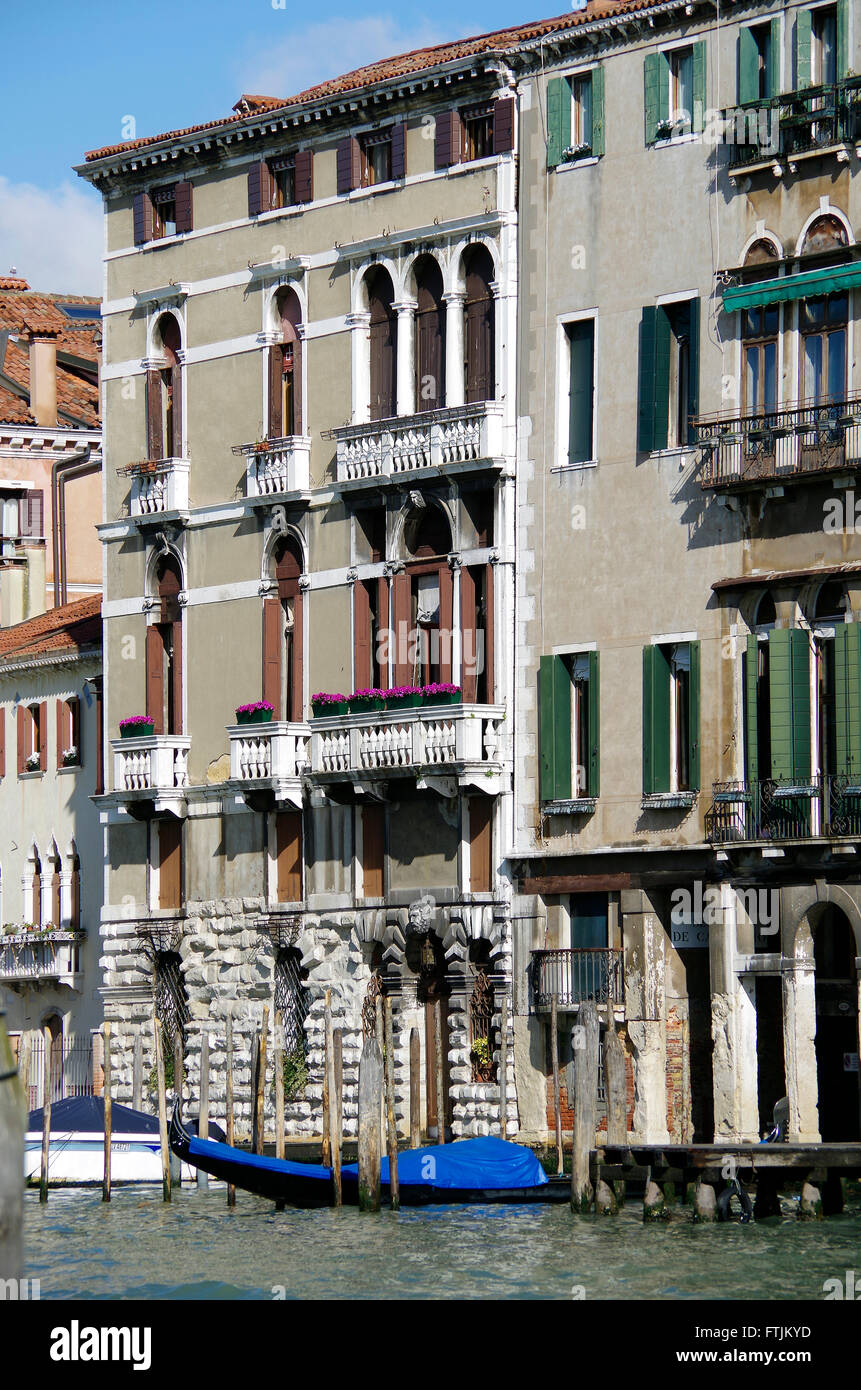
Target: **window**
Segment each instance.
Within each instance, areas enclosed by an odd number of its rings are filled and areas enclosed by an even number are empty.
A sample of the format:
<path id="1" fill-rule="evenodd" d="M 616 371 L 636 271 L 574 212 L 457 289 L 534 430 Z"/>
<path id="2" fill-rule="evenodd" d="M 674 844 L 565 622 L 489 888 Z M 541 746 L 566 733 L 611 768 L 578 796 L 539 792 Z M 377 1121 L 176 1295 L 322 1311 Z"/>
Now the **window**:
<path id="1" fill-rule="evenodd" d="M 579 654 L 545 656 L 540 659 L 539 684 L 540 797 L 542 801 L 564 801 L 596 798 L 599 794 L 599 654 L 593 651 Z"/>
<path id="2" fill-rule="evenodd" d="M 183 897 L 182 880 L 183 871 L 182 838 L 183 822 L 178 820 L 157 820 L 158 852 L 158 906 L 160 910 L 179 910 L 182 906 Z"/>
<path id="3" fill-rule="evenodd" d="M 361 158 L 360 183 L 364 187 L 392 181 L 392 145 L 391 128 L 363 135 L 360 140 Z"/>
<path id="4" fill-rule="evenodd" d="M 584 319 L 565 325 L 568 388 L 567 397 L 567 446 L 565 462 L 575 465 L 591 462 L 595 459 L 594 436 L 594 360 L 595 326 L 593 319 Z"/>
<path id="5" fill-rule="evenodd" d="M 354 689 L 378 689 L 388 684 L 388 672 L 381 660 L 381 636 L 388 628 L 388 581 L 383 578 L 355 582 L 353 591 L 355 656 L 354 667 Z"/>
<path id="6" fill-rule="evenodd" d="M 811 10 L 811 79 L 813 85 L 834 84 L 837 80 L 837 6 L 825 6 Z"/>
<path id="7" fill-rule="evenodd" d="M 592 80 L 591 73 L 571 79 L 571 137 L 570 146 L 572 153 L 591 153 L 592 133 Z"/>
<path id="8" fill-rule="evenodd" d="M 742 402 L 743 413 L 747 415 L 761 415 L 775 411 L 777 406 L 777 339 L 779 324 L 779 311 L 776 305 L 758 307 L 742 311 L 742 359 L 743 363 Z"/>
<path id="9" fill-rule="evenodd" d="M 700 649 L 698 641 L 662 645 L 654 644 L 643 648 L 643 795 L 693 792 L 699 790 L 699 735 Z"/>
<path id="10" fill-rule="evenodd" d="M 551 78 L 547 85 L 547 167 L 552 168 L 563 162 L 591 156 L 600 157 L 604 152 L 604 70 L 600 65 L 588 71 L 561 78 Z"/>
<path id="11" fill-rule="evenodd" d="M 464 309 L 465 356 L 464 361 L 465 402 L 469 404 L 495 399 L 495 306 L 492 289 L 494 274 L 492 257 L 486 246 L 478 245 L 467 252 L 465 259 L 465 276 L 466 298 Z"/>
<path id="12" fill-rule="evenodd" d="M 464 702 L 490 703 L 493 699 L 494 656 L 493 593 L 494 573 L 492 565 L 462 566 L 460 573 L 461 682 Z"/>
<path id="13" fill-rule="evenodd" d="M 47 767 L 47 703 L 35 704 L 28 706 L 19 703 L 17 721 L 18 745 L 18 775 L 34 772 L 45 772 Z"/>
<path id="14" fill-rule="evenodd" d="M 263 603 L 263 698 L 274 706 L 276 720 L 301 722 L 304 710 L 303 615 L 303 597 L 299 581 L 302 574 L 302 557 L 297 542 L 285 537 L 277 546 L 273 554 L 274 578 L 277 588 L 277 597 L 265 597 Z"/>
<path id="15" fill-rule="evenodd" d="M 296 156 L 292 154 L 269 161 L 269 165 L 274 186 L 274 193 L 273 206 L 279 208 L 290 206 L 296 203 Z"/>
<path id="16" fill-rule="evenodd" d="M 384 897 L 385 865 L 385 808 L 381 805 L 370 805 L 356 809 L 361 818 L 361 872 L 362 884 L 361 897 L 368 899 L 379 899 Z"/>
<path id="17" fill-rule="evenodd" d="M 844 400 L 846 394 L 848 299 L 846 292 L 818 298 L 799 301 L 799 323 L 802 340 L 803 378 L 803 392 L 806 400 L 819 403 Z"/>
<path id="18" fill-rule="evenodd" d="M 493 154 L 493 118 L 494 102 L 490 102 L 460 110 L 461 138 L 461 161 L 467 162 L 484 158 Z"/>
<path id="19" fill-rule="evenodd" d="M 416 411 L 436 410 L 445 405 L 445 362 L 446 316 L 443 279 L 439 264 L 433 257 L 425 256 L 418 261 L 414 269 L 416 288 Z"/>
<path id="20" fill-rule="evenodd" d="M 493 101 L 456 110 L 441 111 L 435 118 L 435 169 L 441 170 L 460 163 L 509 152 L 514 149 L 515 127 L 514 98 L 505 97 Z"/>
<path id="21" fill-rule="evenodd" d="M 75 854 L 72 861 L 70 889 L 70 912 L 69 925 L 71 930 L 79 930 L 82 924 L 81 913 L 81 871 L 79 857 Z"/>
<path id="22" fill-rule="evenodd" d="M 846 77 L 849 73 L 850 62 L 849 45 L 849 22 L 850 0 L 838 0 L 837 4 L 797 10 L 795 26 L 795 59 L 797 88 L 830 85 Z"/>
<path id="23" fill-rule="evenodd" d="M 176 183 L 136 194 L 133 205 L 134 241 L 137 245 L 191 231 L 193 225 L 192 202 L 192 184 L 186 180 L 181 180 Z"/>
<path id="24" fill-rule="evenodd" d="M 403 530 L 405 547 L 411 557 L 403 570 L 394 576 L 392 584 L 392 625 L 394 632 L 394 676 L 396 685 L 416 685 L 451 681 L 453 640 L 453 575 L 447 559 L 452 549 L 451 529 L 445 513 L 438 505 L 414 507 L 406 517 Z"/>
<path id="25" fill-rule="evenodd" d="M 154 346 L 163 359 L 163 366 L 148 369 L 146 386 L 147 434 L 147 458 L 153 461 L 182 457 L 182 370 L 179 358 L 181 347 L 181 334 L 178 322 L 172 314 L 164 314 L 158 322 L 154 335 Z"/>
<path id="26" fill-rule="evenodd" d="M 769 21 L 740 29 L 738 41 L 738 99 L 740 103 L 766 100 L 778 94 L 781 29 L 780 19 L 776 17 Z"/>
<path id="27" fill-rule="evenodd" d="M 178 600 L 182 585 L 178 563 L 171 555 L 159 562 L 156 582 L 159 605 L 158 620 L 146 629 L 146 713 L 153 721 L 155 735 L 175 735 L 183 732 L 182 659 L 182 608 Z"/>
<path id="28" fill-rule="evenodd" d="M 810 646 L 812 636 L 805 629 L 771 629 L 765 642 L 759 642 L 755 633 L 748 636 L 745 665 L 745 743 L 747 776 L 752 781 L 767 779 L 808 782 L 811 772 Z"/>
<path id="29" fill-rule="evenodd" d="M 671 124 L 677 128 L 676 133 L 690 130 L 693 110 L 693 48 L 680 48 L 672 50 L 669 54 L 669 98 L 668 117 Z"/>
<path id="30" fill-rule="evenodd" d="M 647 452 L 683 447 L 694 442 L 694 431 L 690 420 L 698 414 L 699 390 L 699 300 L 693 299 L 644 308 L 640 328 L 640 364 L 638 430 L 638 449 Z"/>
<path id="31" fill-rule="evenodd" d="M 42 926 L 42 865 L 38 854 L 34 848 L 33 865 L 33 873 L 31 893 L 31 921 L 34 926 Z"/>
<path id="32" fill-rule="evenodd" d="M 248 216 L 254 218 L 265 212 L 309 202 L 313 200 L 313 175 L 312 152 L 304 149 L 251 164 L 248 173 Z"/>
<path id="33" fill-rule="evenodd" d="M 302 811 L 278 812 L 275 817 L 276 845 L 276 898 L 279 903 L 296 903 L 302 901 L 302 868 L 303 858 Z"/>
<path id="34" fill-rule="evenodd" d="M 153 191 L 151 195 L 154 211 L 154 238 L 162 238 L 175 235 L 177 230 L 176 221 L 176 208 L 175 185 Z"/>
<path id="35" fill-rule="evenodd" d="M 469 892 L 474 893 L 491 893 L 493 885 L 492 842 L 493 802 L 490 797 L 472 796 L 467 799 L 469 849 Z"/>
<path id="36" fill-rule="evenodd" d="M 699 43 L 646 55 L 644 64 L 645 98 L 644 103 L 646 144 L 701 131 L 704 121 L 706 90 L 706 42 Z"/>
<path id="37" fill-rule="evenodd" d="M 379 420 L 393 417 L 397 412 L 397 315 L 394 305 L 394 288 L 389 273 L 382 267 L 374 267 L 366 276 L 366 288 L 370 315 L 369 334 L 370 378 L 370 420 Z"/>
<path id="38" fill-rule="evenodd" d="M 57 767 L 80 766 L 82 761 L 81 750 L 81 717 L 80 702 L 76 696 L 57 701 Z"/>
<path id="39" fill-rule="evenodd" d="M 269 347 L 269 404 L 268 437 L 270 441 L 302 434 L 301 365 L 302 356 L 301 327 L 301 305 L 295 291 L 289 287 L 278 293 L 276 307 L 281 329 L 282 341 Z"/>
<path id="40" fill-rule="evenodd" d="M 406 127 L 402 122 L 381 129 L 363 133 L 360 137 L 348 136 L 338 144 L 336 166 L 338 195 L 346 194 L 359 187 L 371 187 L 404 178 L 406 171 Z"/>

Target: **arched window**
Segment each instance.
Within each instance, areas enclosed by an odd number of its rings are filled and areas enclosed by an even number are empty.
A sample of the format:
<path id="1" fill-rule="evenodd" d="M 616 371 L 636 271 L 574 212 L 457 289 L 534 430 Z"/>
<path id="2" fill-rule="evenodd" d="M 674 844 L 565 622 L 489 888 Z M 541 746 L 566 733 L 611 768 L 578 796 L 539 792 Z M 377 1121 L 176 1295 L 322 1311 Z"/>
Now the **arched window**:
<path id="1" fill-rule="evenodd" d="M 63 915 L 62 908 L 61 881 L 60 877 L 61 863 L 59 855 L 56 851 L 50 859 L 51 871 L 51 915 L 50 920 L 53 926 L 58 927 L 63 925 L 62 920 Z"/>
<path id="2" fill-rule="evenodd" d="M 72 861 L 70 891 L 70 916 L 69 925 L 72 930 L 79 930 L 81 926 L 81 877 L 80 860 L 77 854 L 73 855 Z"/>
<path id="3" fill-rule="evenodd" d="M 744 257 L 744 266 L 766 265 L 778 259 L 778 253 L 774 243 L 769 238 L 759 238 L 752 243 Z"/>
<path id="4" fill-rule="evenodd" d="M 465 258 L 465 399 L 468 404 L 495 399 L 495 306 L 491 288 L 494 278 L 492 257 L 486 247 L 479 245 L 467 251 Z"/>
<path id="5" fill-rule="evenodd" d="M 33 925 L 42 927 L 42 864 L 37 850 L 34 845 L 33 856 L 33 872 L 31 902 L 31 921 Z"/>
<path id="6" fill-rule="evenodd" d="M 370 419 L 377 420 L 392 418 L 397 412 L 397 316 L 394 307 L 394 290 L 390 276 L 383 267 L 376 266 L 367 274 L 366 281 L 369 314 L 370 386 Z"/>
<path id="7" fill-rule="evenodd" d="M 269 347 L 269 396 L 268 437 L 273 440 L 302 434 L 301 403 L 301 307 L 296 291 L 288 287 L 279 292 L 276 299 L 276 307 L 281 329 L 281 342 Z"/>
<path id="8" fill-rule="evenodd" d="M 824 214 L 812 222 L 805 235 L 801 255 L 819 254 L 844 248 L 849 244 L 846 229 L 840 219 L 832 214 Z"/>
<path id="9" fill-rule="evenodd" d="M 160 559 L 156 573 L 156 585 L 159 608 L 158 620 L 146 629 L 146 713 L 153 721 L 155 734 L 177 735 L 183 731 L 182 668 L 182 610 L 179 600 L 182 582 L 178 561 L 172 554 Z"/>
<path id="10" fill-rule="evenodd" d="M 415 272 L 416 290 L 416 411 L 434 410 L 445 406 L 445 306 L 443 298 L 443 277 L 437 261 L 432 256 L 424 256 L 417 263 Z"/>
<path id="11" fill-rule="evenodd" d="M 182 381 L 179 355 L 181 348 L 181 335 L 178 322 L 172 314 L 165 314 L 158 321 L 154 335 L 154 346 L 163 358 L 163 364 L 147 372 L 147 415 L 148 457 L 153 460 L 182 457 Z"/>
<path id="12" fill-rule="evenodd" d="M 263 698 L 273 705 L 276 719 L 301 723 L 304 711 L 303 682 L 303 638 L 302 593 L 299 582 L 302 571 L 302 558 L 300 548 L 294 539 L 288 537 L 280 540 L 273 553 L 274 578 L 277 584 L 278 596 L 265 598 L 263 605 Z"/>
<path id="13" fill-rule="evenodd" d="M 393 587 L 393 609 L 395 640 L 395 685 L 418 685 L 451 681 L 452 658 L 453 588 L 448 556 L 452 548 L 451 529 L 445 512 L 435 504 L 415 508 L 407 515 L 404 526 L 404 548 L 408 557 L 404 571 L 395 575 Z"/>

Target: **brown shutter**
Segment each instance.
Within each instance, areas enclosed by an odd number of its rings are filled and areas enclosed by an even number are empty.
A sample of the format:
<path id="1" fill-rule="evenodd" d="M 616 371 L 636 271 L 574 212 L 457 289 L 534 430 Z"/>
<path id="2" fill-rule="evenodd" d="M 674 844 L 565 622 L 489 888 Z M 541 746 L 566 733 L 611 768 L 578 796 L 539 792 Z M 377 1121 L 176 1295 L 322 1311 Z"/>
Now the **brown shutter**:
<path id="1" fill-rule="evenodd" d="M 274 200 L 273 196 L 274 180 L 268 165 L 265 161 L 259 161 L 250 167 L 248 175 L 248 217 L 254 217 L 263 212 L 269 211 L 273 206 Z"/>
<path id="2" fill-rule="evenodd" d="M 489 563 L 485 568 L 485 583 L 486 593 L 485 597 L 486 625 L 484 641 L 485 697 L 487 703 L 492 703 L 494 699 L 494 568 Z"/>
<path id="3" fill-rule="evenodd" d="M 183 457 L 182 446 L 182 412 L 183 408 L 182 391 L 182 368 L 178 362 L 171 368 L 172 402 L 172 439 L 169 443 L 171 450 L 170 457 L 179 458 Z"/>
<path id="4" fill-rule="evenodd" d="M 48 702 L 42 702 L 39 706 L 39 739 L 40 771 L 45 772 L 47 768 L 47 738 Z"/>
<path id="5" fill-rule="evenodd" d="M 77 765 L 83 765 L 83 720 L 81 702 L 78 697 L 74 697 L 68 702 L 70 742 L 77 748 Z"/>
<path id="6" fill-rule="evenodd" d="M 67 706 L 63 700 L 56 700 L 56 766 L 60 769 L 63 765 L 63 754 L 65 743 L 66 722 Z"/>
<path id="7" fill-rule="evenodd" d="M 104 741 L 103 718 L 103 699 L 101 679 L 100 677 L 96 689 L 95 705 L 97 742 L 97 757 L 95 794 L 102 794 L 104 790 Z M 83 716 L 80 723 L 83 725 Z"/>
<path id="8" fill-rule="evenodd" d="M 435 168 L 439 170 L 460 162 L 460 119 L 458 111 L 451 110 L 440 113 L 436 118 L 435 139 Z"/>
<path id="9" fill-rule="evenodd" d="M 448 564 L 441 566 L 439 573 L 440 595 L 439 621 L 440 637 L 440 675 L 442 683 L 450 683 L 452 679 L 452 638 L 453 616 L 453 574 Z"/>
<path id="10" fill-rule="evenodd" d="M 283 716 L 281 697 L 281 658 L 283 613 L 280 599 L 270 597 L 263 600 L 263 699 L 273 705 L 275 713 L 274 718 L 279 721 Z"/>
<path id="11" fill-rule="evenodd" d="M 176 910 L 181 907 L 182 899 L 182 822 L 175 820 L 157 821 L 159 845 L 159 908 L 163 910 Z"/>
<path id="12" fill-rule="evenodd" d="M 161 459 L 164 455 L 164 446 L 162 424 L 162 382 L 160 370 L 148 370 L 146 376 L 147 447 L 147 458 L 152 459 Z"/>
<path id="13" fill-rule="evenodd" d="M 470 893 L 487 893 L 492 891 L 492 865 L 491 860 L 492 838 L 492 797 L 474 796 L 468 799 L 470 858 Z"/>
<path id="14" fill-rule="evenodd" d="M 372 686 L 371 637 L 371 599 L 367 584 L 359 581 L 353 585 L 354 617 L 354 671 L 355 690 L 363 689 Z"/>
<path id="15" fill-rule="evenodd" d="M 294 174 L 295 184 L 295 197 L 297 204 L 313 202 L 313 154 L 310 149 L 297 152 L 295 158 Z"/>
<path id="16" fill-rule="evenodd" d="M 172 682 L 173 712 L 173 727 L 170 732 L 174 734 L 181 734 L 183 730 L 183 705 L 182 696 L 183 692 L 182 679 L 183 668 L 182 647 L 182 620 L 172 622 L 172 635 L 173 639 L 171 672 Z"/>
<path id="17" fill-rule="evenodd" d="M 27 740 L 29 712 L 25 706 L 19 703 L 17 710 L 17 772 L 20 777 L 26 770 L 26 762 L 28 754 Z"/>
<path id="18" fill-rule="evenodd" d="M 494 154 L 499 154 L 514 150 L 514 98 L 505 98 L 495 101 L 493 109 L 493 148 Z"/>
<path id="19" fill-rule="evenodd" d="M 150 625 L 146 631 L 146 714 L 153 722 L 155 734 L 164 734 L 164 641 L 158 625 Z"/>
<path id="20" fill-rule="evenodd" d="M 298 435 L 303 434 L 302 399 L 303 344 L 297 337 L 293 344 L 293 434 Z"/>
<path id="21" fill-rule="evenodd" d="M 283 352 L 280 344 L 269 346 L 268 368 L 268 438 L 273 439 L 280 438 L 282 434 L 283 423 L 282 418 L 282 396 Z"/>
<path id="22" fill-rule="evenodd" d="M 277 898 L 278 902 L 298 902 L 302 900 L 302 813 L 298 811 L 277 813 L 276 818 L 276 834 Z"/>
<path id="23" fill-rule="evenodd" d="M 292 722 L 302 722 L 304 714 L 304 678 L 303 674 L 304 650 L 303 597 L 302 592 L 297 592 L 293 601 L 293 614 L 294 618 L 293 629 L 292 689 L 290 693 L 290 708 L 289 717 Z"/>
<path id="24" fill-rule="evenodd" d="M 363 898 L 382 898 L 384 894 L 385 826 L 385 808 L 379 804 L 361 807 L 362 823 L 362 844 Z"/>
<path id="25" fill-rule="evenodd" d="M 406 123 L 397 123 L 392 127 L 391 146 L 391 175 L 393 180 L 398 180 L 404 178 L 406 173 Z"/>
<path id="26" fill-rule="evenodd" d="M 409 660 L 409 632 L 411 620 L 411 583 L 409 574 L 405 572 L 394 575 L 393 586 L 394 681 L 396 686 L 403 686 L 411 683 L 413 675 Z"/>
<path id="27" fill-rule="evenodd" d="M 6 712 L 5 707 L 0 707 L 0 778 L 5 777 L 6 773 Z"/>
<path id="28" fill-rule="evenodd" d="M 476 628 L 476 596 L 474 571 L 465 566 L 461 571 L 460 610 L 462 643 L 461 645 L 462 657 L 461 681 L 463 702 L 471 703 L 476 701 L 476 683 L 475 654 L 477 649 Z"/>
<path id="29" fill-rule="evenodd" d="M 355 137 L 347 137 L 337 145 L 336 165 L 337 169 L 337 191 L 339 195 L 346 194 L 359 185 L 360 179 L 360 153 L 358 141 Z"/>
<path id="30" fill-rule="evenodd" d="M 177 234 L 189 232 L 193 229 L 193 204 L 192 183 L 187 180 L 181 180 L 175 186 L 175 222 Z"/>
<path id="31" fill-rule="evenodd" d="M 154 209 L 150 196 L 146 191 L 135 195 L 133 206 L 134 232 L 134 245 L 140 245 L 154 238 Z"/>

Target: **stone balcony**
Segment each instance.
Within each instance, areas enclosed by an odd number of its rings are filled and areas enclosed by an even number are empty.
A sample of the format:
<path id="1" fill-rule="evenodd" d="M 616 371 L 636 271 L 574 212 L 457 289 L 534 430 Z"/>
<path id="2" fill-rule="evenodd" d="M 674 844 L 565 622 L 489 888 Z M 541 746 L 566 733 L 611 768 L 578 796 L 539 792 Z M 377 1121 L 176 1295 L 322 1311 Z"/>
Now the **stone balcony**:
<path id="1" fill-rule="evenodd" d="M 114 798 L 134 815 L 137 803 L 155 803 L 155 810 L 181 814 L 185 801 L 185 790 L 188 785 L 188 760 L 191 738 L 183 735 L 152 735 L 136 738 L 126 738 L 112 741 L 114 761 Z"/>
<path id="2" fill-rule="evenodd" d="M 332 432 L 336 441 L 338 483 L 359 486 L 380 486 L 416 474 L 448 474 L 492 468 L 500 471 L 503 466 L 503 433 L 502 404 L 494 402 L 484 402 L 338 428 Z"/>
<path id="3" fill-rule="evenodd" d="M 308 765 L 311 731 L 309 725 L 286 722 L 272 722 L 230 726 L 227 730 L 230 742 L 230 780 L 239 799 L 253 806 L 284 802 L 302 808 L 302 775 Z"/>
<path id="4" fill-rule="evenodd" d="M 489 795 L 502 792 L 505 768 L 500 731 L 505 719 L 505 706 L 498 705 L 463 704 L 383 711 L 377 713 L 315 718 L 311 726 L 309 778 L 316 783 L 350 782 L 357 785 L 402 777 L 414 777 L 419 788 L 430 787 L 452 797 L 458 786 L 473 786 Z"/>
<path id="5" fill-rule="evenodd" d="M 40 984 L 68 986 L 73 989 L 81 989 L 81 973 L 80 952 L 85 939 L 84 932 L 68 930 L 47 933 L 25 932 L 0 936 L 0 980 L 8 989 L 27 988 Z"/>
<path id="6" fill-rule="evenodd" d="M 309 436 L 292 436 L 265 441 L 265 447 L 254 443 L 235 446 L 233 452 L 244 456 L 246 464 L 245 493 L 249 500 L 261 502 L 284 496 L 307 493 L 310 489 L 310 458 L 311 440 Z"/>
<path id="7" fill-rule="evenodd" d="M 189 480 L 190 464 L 188 459 L 178 458 L 142 460 L 117 471 L 118 475 L 131 478 L 130 516 L 140 521 L 188 511 L 189 504 Z"/>

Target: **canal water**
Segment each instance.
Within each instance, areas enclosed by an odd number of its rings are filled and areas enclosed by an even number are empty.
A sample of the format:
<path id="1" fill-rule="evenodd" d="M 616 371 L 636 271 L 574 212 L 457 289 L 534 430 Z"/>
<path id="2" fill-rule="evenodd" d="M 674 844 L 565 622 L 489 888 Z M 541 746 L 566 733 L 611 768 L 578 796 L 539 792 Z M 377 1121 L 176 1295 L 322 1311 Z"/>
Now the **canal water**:
<path id="1" fill-rule="evenodd" d="M 573 1217 L 566 1206 L 431 1208 L 365 1215 L 352 1208 L 275 1212 L 272 1204 L 239 1191 L 235 1209 L 227 1209 L 224 1185 L 214 1183 L 208 1193 L 186 1185 L 164 1205 L 160 1188 L 116 1187 L 110 1205 L 101 1204 L 99 1189 L 52 1189 L 47 1206 L 40 1206 L 36 1191 L 27 1192 L 25 1212 L 26 1276 L 41 1280 L 41 1299 L 387 1299 L 592 1299 L 823 1300 L 825 1282 L 855 1270 L 861 1288 L 861 1201 L 856 1195 L 844 1214 L 815 1224 L 796 1221 L 788 1199 L 784 1216 L 758 1224 L 695 1226 L 684 1207 L 669 1222 L 644 1227 L 636 1199 L 617 1218 Z"/>

